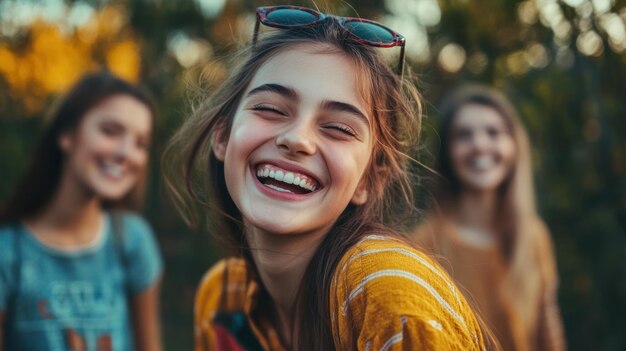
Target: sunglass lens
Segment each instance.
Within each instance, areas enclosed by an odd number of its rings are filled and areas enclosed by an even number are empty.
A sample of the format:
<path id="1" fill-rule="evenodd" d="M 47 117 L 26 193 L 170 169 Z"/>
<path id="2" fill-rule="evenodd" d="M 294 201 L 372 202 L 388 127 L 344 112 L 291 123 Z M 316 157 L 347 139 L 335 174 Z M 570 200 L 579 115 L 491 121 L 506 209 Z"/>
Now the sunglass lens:
<path id="1" fill-rule="evenodd" d="M 310 24 L 314 22 L 318 19 L 318 16 L 312 13 L 303 10 L 293 9 L 278 9 L 270 12 L 267 16 L 267 21 L 284 26 L 298 26 Z"/>
<path id="2" fill-rule="evenodd" d="M 375 43 L 385 44 L 389 44 L 393 42 L 394 38 L 393 34 L 385 28 L 375 24 L 367 22 L 351 21 L 344 23 L 344 25 L 348 31 L 360 39 Z"/>

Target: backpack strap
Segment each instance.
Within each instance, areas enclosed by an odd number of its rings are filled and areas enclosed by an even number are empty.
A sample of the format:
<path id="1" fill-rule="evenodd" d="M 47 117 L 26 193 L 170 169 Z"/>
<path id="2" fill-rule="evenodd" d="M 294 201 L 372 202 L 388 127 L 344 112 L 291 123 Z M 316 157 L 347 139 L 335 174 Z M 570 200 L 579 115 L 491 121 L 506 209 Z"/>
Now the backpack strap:
<path id="1" fill-rule="evenodd" d="M 12 225 L 11 235 L 13 236 L 13 251 L 15 254 L 15 260 L 12 268 L 14 275 L 15 283 L 13 288 L 9 292 L 7 302 L 7 308 L 5 312 L 5 316 L 3 325 L 4 345 L 2 345 L 6 351 L 10 342 L 11 336 L 10 330 L 12 330 L 17 308 L 16 304 L 18 295 L 20 290 L 21 280 L 22 257 L 21 246 L 20 223 L 18 222 Z"/>
<path id="2" fill-rule="evenodd" d="M 125 246 L 124 219 L 122 213 L 111 213 L 111 220 L 112 238 L 115 251 L 118 258 L 122 266 L 124 274 L 125 284 L 127 291 L 131 291 L 128 286 L 127 275 L 129 268 L 129 261 L 125 250 Z"/>

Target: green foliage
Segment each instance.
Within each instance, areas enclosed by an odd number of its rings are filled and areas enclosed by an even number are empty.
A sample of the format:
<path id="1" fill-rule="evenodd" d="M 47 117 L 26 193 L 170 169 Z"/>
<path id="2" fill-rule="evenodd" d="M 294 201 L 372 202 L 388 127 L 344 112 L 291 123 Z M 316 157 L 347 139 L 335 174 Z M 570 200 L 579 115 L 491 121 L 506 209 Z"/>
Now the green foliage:
<path id="1" fill-rule="evenodd" d="M 553 30 L 542 24 L 537 13 L 534 21 L 520 21 L 520 9 L 523 5 L 532 20 L 532 6 L 550 2 L 479 0 L 472 1 L 440 0 L 441 22 L 428 30 L 431 54 L 428 60 L 408 59 L 420 78 L 419 84 L 427 102 L 425 131 L 429 138 L 436 138 L 433 127 L 437 113 L 435 106 L 452 87 L 467 81 L 485 82 L 501 89 L 514 101 L 528 129 L 533 148 L 533 158 L 540 209 L 553 234 L 560 276 L 560 301 L 570 350 L 626 350 L 626 319 L 626 205 L 626 104 L 624 98 L 626 87 L 626 54 L 613 52 L 597 18 L 592 16 L 589 25 L 601 34 L 604 50 L 599 54 L 588 56 L 576 49 L 576 38 L 581 33 L 579 12 L 558 2 L 565 20 L 573 24 L 569 40 L 556 40 Z M 195 287 L 205 271 L 223 253 L 205 233 L 192 233 L 181 221 L 169 204 L 162 185 L 159 157 L 169 136 L 187 118 L 194 101 L 203 97 L 223 79 L 232 49 L 249 41 L 253 24 L 251 15 L 256 6 L 283 3 L 316 6 L 309 1 L 227 1 L 219 16 L 212 18 L 203 17 L 195 1 L 116 1 L 128 5 L 130 24 L 142 44 L 142 80 L 158 97 L 160 113 L 154 145 L 146 212 L 158 235 L 167 266 L 163 289 L 163 321 L 167 350 L 191 350 L 193 341 L 192 310 Z M 5 199 L 29 160 L 37 133 L 41 128 L 43 111 L 28 116 L 10 96 L 0 92 L 0 198 Z M 192 67 L 184 69 L 169 49 L 168 41 L 176 30 L 210 47 L 209 55 Z M 380 18 L 388 11 L 383 0 L 352 2 L 324 0 L 315 2 L 321 8 L 344 14 Z M 440 51 L 449 43 L 458 44 L 466 53 L 466 63 L 456 72 L 447 72 L 437 60 Z M 418 158 L 428 164 L 428 155 L 437 150 L 423 150 Z M 624 1 L 617 0 L 612 9 L 624 13 Z M 5 90 L 6 83 L 0 76 L 0 89 Z"/>

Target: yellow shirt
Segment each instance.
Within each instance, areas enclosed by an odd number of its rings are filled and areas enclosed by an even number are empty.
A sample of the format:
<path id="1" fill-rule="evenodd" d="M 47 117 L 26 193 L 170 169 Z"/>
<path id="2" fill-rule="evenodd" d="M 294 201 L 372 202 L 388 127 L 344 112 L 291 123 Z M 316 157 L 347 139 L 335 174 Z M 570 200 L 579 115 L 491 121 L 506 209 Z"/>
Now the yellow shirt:
<path id="1" fill-rule="evenodd" d="M 330 310 L 336 350 L 484 350 L 483 340 L 478 324 L 470 307 L 445 272 L 425 255 L 400 241 L 382 236 L 370 235 L 348 250 L 339 263 L 332 278 L 330 301 Z M 257 306 L 259 295 L 264 293 L 242 259 L 230 258 L 219 262 L 205 275 L 197 292 L 195 310 L 195 329 L 196 351 L 253 350 L 285 350 L 274 327 L 264 317 L 263 306 Z"/>

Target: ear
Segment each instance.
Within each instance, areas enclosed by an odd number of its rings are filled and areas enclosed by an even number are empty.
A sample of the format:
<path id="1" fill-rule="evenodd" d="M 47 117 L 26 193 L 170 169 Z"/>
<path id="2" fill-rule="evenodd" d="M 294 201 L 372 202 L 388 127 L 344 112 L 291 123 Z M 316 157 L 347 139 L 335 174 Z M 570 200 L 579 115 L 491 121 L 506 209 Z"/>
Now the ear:
<path id="1" fill-rule="evenodd" d="M 350 203 L 354 205 L 362 205 L 367 201 L 368 197 L 368 193 L 366 183 L 367 183 L 366 178 L 367 177 L 363 177 L 357 187 L 351 199 Z"/>
<path id="2" fill-rule="evenodd" d="M 217 159 L 224 162 L 228 141 L 228 136 L 226 130 L 223 126 L 218 126 L 213 135 L 211 144 L 212 150 Z"/>
<path id="3" fill-rule="evenodd" d="M 73 133 L 69 131 L 68 131 L 61 133 L 58 138 L 58 144 L 62 152 L 67 152 L 72 148 L 73 142 Z"/>

